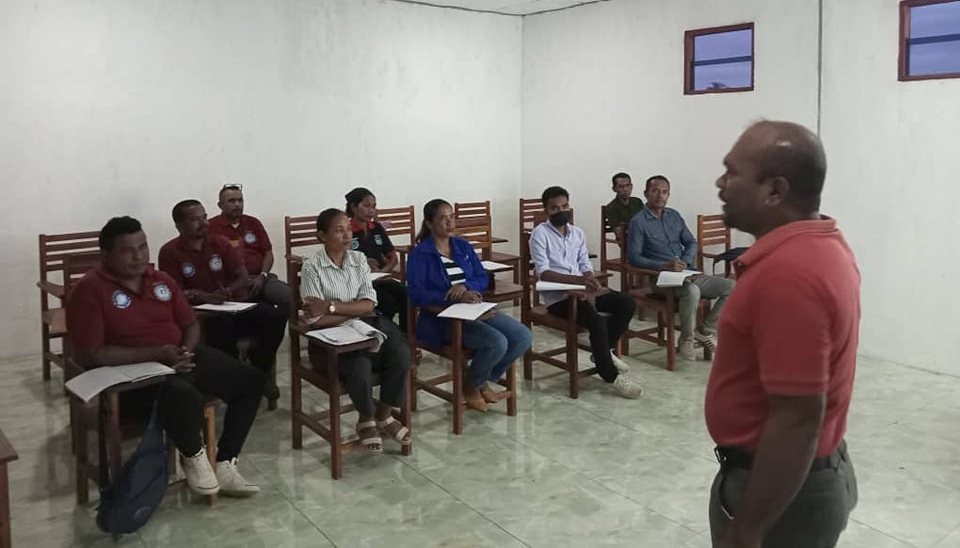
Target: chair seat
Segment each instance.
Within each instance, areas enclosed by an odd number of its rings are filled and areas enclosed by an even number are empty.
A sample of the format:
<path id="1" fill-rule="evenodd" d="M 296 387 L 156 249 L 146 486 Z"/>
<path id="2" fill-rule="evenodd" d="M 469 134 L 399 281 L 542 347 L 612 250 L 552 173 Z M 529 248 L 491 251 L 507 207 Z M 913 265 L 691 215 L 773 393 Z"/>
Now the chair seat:
<path id="1" fill-rule="evenodd" d="M 65 308 L 56 308 L 54 309 L 50 309 L 42 313 L 42 320 L 48 327 L 51 335 L 61 336 L 67 333 Z"/>
<path id="2" fill-rule="evenodd" d="M 558 317 L 549 313 L 545 305 L 538 305 L 530 308 L 530 319 L 535 323 L 547 327 L 561 331 L 566 331 L 567 327 L 567 322 L 566 318 Z M 578 332 L 583 332 L 584 328 L 578 327 Z"/>

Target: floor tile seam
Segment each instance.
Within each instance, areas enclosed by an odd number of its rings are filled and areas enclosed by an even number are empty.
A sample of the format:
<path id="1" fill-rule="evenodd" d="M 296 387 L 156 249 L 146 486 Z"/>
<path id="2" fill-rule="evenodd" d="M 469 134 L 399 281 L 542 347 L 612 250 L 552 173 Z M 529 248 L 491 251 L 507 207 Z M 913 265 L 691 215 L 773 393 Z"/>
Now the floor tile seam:
<path id="1" fill-rule="evenodd" d="M 873 531 L 876 533 L 911 547 L 912 548 L 918 548 L 917 545 L 900 538 L 895 535 L 886 532 L 857 518 L 850 518 L 850 521 L 853 521 L 860 525 Z"/>
<path id="2" fill-rule="evenodd" d="M 953 534 L 960 531 L 960 524 L 957 527 L 948 532 L 942 537 L 940 538 L 932 544 L 932 548 L 939 548 L 942 543 Z"/>
<path id="3" fill-rule="evenodd" d="M 334 547 L 338 548 L 338 546 L 323 530 L 317 523 L 306 514 L 296 501 L 292 499 L 285 493 L 271 482 L 272 488 L 285 500 L 309 523 Z M 254 462 L 254 466 L 262 475 L 263 471 Z"/>
<path id="4" fill-rule="evenodd" d="M 481 511 L 451 492 L 442 485 L 419 470 L 407 461 L 407 460 L 396 455 L 391 455 L 391 457 L 412 470 L 427 481 L 470 510 L 524 546 L 529 548 L 531 545 L 508 530 Z"/>

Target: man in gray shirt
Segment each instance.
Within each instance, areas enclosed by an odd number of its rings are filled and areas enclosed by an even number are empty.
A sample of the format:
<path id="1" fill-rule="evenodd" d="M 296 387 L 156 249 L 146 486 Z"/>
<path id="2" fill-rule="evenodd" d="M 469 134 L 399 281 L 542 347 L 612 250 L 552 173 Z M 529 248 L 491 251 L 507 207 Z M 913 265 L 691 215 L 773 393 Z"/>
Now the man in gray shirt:
<path id="1" fill-rule="evenodd" d="M 647 179 L 644 194 L 648 205 L 631 219 L 628 231 L 628 260 L 632 266 L 653 270 L 680 271 L 695 268 L 697 242 L 677 210 L 666 207 L 670 192 L 670 183 L 663 175 L 657 175 Z M 705 275 L 697 275 L 687 279 L 683 286 L 676 289 L 681 323 L 680 327 L 679 354 L 686 360 L 695 360 L 694 345 L 695 340 L 711 350 L 716 348 L 716 324 L 723 307 L 734 286 L 734 281 L 725 278 Z M 717 299 L 700 328 L 696 329 L 696 312 L 701 299 Z M 652 284 L 654 291 L 661 292 L 654 280 Z"/>

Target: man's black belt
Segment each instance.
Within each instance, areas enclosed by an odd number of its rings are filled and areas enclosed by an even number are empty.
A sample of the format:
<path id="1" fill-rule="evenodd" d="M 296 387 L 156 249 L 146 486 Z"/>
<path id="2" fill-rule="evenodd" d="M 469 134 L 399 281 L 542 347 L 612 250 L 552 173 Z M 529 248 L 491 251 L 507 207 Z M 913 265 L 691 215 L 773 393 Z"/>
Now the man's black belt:
<path id="1" fill-rule="evenodd" d="M 722 468 L 736 468 L 748 470 L 752 469 L 753 457 L 753 452 L 739 447 L 727 447 L 717 446 L 715 449 L 715 455 Z M 810 471 L 813 472 L 828 469 L 835 469 L 839 466 L 840 462 L 846 458 L 846 445 L 843 441 L 838 449 L 828 456 L 818 457 L 814 458 L 811 464 Z"/>

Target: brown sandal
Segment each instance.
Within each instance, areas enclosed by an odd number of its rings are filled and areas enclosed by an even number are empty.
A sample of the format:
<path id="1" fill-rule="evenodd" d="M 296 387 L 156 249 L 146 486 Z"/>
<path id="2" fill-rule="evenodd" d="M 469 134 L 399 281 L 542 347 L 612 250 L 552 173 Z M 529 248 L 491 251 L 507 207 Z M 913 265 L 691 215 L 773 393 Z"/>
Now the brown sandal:
<path id="1" fill-rule="evenodd" d="M 480 392 L 482 396 L 487 403 L 496 403 L 500 401 L 506 397 L 505 391 L 496 391 L 492 389 L 486 384 L 480 387 Z"/>
<path id="2" fill-rule="evenodd" d="M 487 403 L 480 391 L 480 390 L 464 381 L 463 393 L 467 406 L 470 408 L 483 412 L 487 412 Z"/>
<path id="3" fill-rule="evenodd" d="M 412 435 L 410 429 L 392 416 L 388 416 L 383 421 L 377 420 L 377 426 L 382 434 L 395 440 L 402 446 L 409 446 L 412 442 Z"/>
<path id="4" fill-rule="evenodd" d="M 383 445 L 382 440 L 378 434 L 377 426 L 377 422 L 373 420 L 358 422 L 356 429 L 357 434 L 360 439 L 359 441 L 361 445 L 368 454 L 377 455 L 382 454 L 383 450 Z M 373 435 L 370 434 L 372 430 Z"/>

